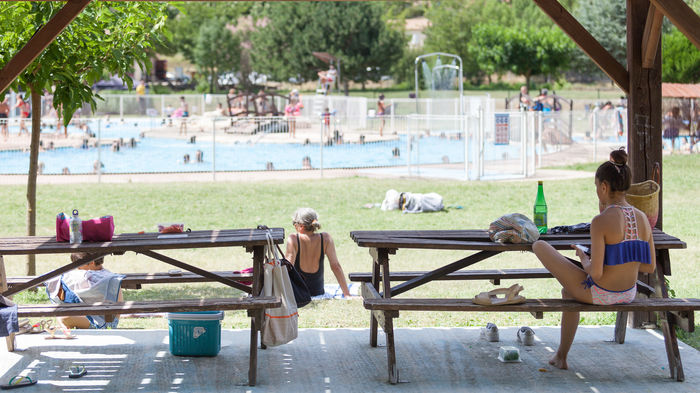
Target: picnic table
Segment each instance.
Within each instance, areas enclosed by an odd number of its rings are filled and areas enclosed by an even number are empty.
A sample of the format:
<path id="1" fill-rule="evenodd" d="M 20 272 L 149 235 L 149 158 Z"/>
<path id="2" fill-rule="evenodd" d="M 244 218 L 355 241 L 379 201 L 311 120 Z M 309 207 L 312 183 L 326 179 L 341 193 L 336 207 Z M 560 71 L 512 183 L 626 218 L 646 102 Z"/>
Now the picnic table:
<path id="1" fill-rule="evenodd" d="M 616 342 L 623 343 L 628 312 L 660 312 L 671 375 L 679 381 L 684 379 L 674 326 L 676 324 L 690 331 L 694 328 L 693 310 L 700 309 L 700 299 L 669 299 L 664 277 L 672 272 L 668 250 L 686 248 L 684 242 L 655 228 L 653 234 L 656 249 L 657 275 L 650 275 L 652 286 L 638 281 L 639 296 L 635 302 L 625 305 L 600 306 L 559 299 L 529 299 L 523 304 L 486 306 L 474 304 L 471 299 L 449 299 L 397 297 L 429 282 L 440 280 L 468 280 L 487 279 L 498 285 L 501 279 L 523 279 L 553 277 L 546 269 L 500 269 L 482 270 L 464 269 L 501 253 L 516 251 L 531 251 L 531 244 L 504 244 L 491 241 L 486 230 L 466 230 L 354 231 L 349 234 L 359 247 L 367 247 L 372 258 L 371 272 L 350 273 L 350 280 L 363 282 L 362 293 L 365 308 L 371 310 L 370 327 L 370 345 L 376 348 L 378 325 L 385 331 L 389 380 L 390 384 L 399 382 L 394 341 L 393 319 L 398 317 L 400 310 L 434 311 L 511 312 L 528 312 L 541 319 L 544 312 L 579 311 L 617 311 Z M 400 249 L 461 250 L 472 253 L 456 261 L 443 261 L 433 257 L 435 269 L 431 271 L 391 272 L 390 257 Z M 590 246 L 590 233 L 542 234 L 540 238 L 560 250 L 571 250 L 572 243 Z M 392 281 L 401 283 L 392 286 Z"/>
<path id="2" fill-rule="evenodd" d="M 266 231 L 258 229 L 233 229 L 228 230 L 205 230 L 174 234 L 146 233 L 127 233 L 114 235 L 112 240 L 107 242 L 85 242 L 78 244 L 56 241 L 56 236 L 48 237 L 33 236 L 28 237 L 0 238 L 0 295 L 7 297 L 37 286 L 61 274 L 109 254 L 121 255 L 129 251 L 141 254 L 208 279 L 241 290 L 250 296 L 241 298 L 183 300 L 171 299 L 160 301 L 86 304 L 34 305 L 19 305 L 18 317 L 86 315 L 102 312 L 109 314 L 166 312 L 170 311 L 247 310 L 251 320 L 249 385 L 256 383 L 258 333 L 261 329 L 265 308 L 275 308 L 281 304 L 278 298 L 259 296 L 262 288 L 263 274 L 264 248 L 267 244 Z M 253 275 L 245 280 L 252 280 L 250 286 L 216 272 L 206 270 L 163 254 L 163 250 L 211 248 L 215 247 L 244 247 L 248 253 L 252 253 Z M 68 262 L 49 272 L 24 280 L 8 289 L 3 256 L 9 255 L 65 254 L 87 252 L 88 256 L 74 262 Z M 271 228 L 273 242 L 279 244 L 283 242 L 285 231 L 281 228 Z M 14 335 L 7 338 L 8 350 L 14 351 Z M 70 261 L 67 256 L 59 259 Z"/>

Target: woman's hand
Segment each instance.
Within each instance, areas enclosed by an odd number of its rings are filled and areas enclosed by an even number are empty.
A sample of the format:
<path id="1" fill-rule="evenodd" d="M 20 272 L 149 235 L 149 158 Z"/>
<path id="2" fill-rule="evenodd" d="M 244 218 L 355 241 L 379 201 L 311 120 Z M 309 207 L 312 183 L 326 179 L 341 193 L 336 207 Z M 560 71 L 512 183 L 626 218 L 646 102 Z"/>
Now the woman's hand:
<path id="1" fill-rule="evenodd" d="M 589 270 L 591 263 L 589 255 L 587 254 L 580 248 L 575 245 L 571 245 L 571 246 L 576 252 L 576 254 L 580 261 L 584 269 L 584 271 L 589 272 Z"/>

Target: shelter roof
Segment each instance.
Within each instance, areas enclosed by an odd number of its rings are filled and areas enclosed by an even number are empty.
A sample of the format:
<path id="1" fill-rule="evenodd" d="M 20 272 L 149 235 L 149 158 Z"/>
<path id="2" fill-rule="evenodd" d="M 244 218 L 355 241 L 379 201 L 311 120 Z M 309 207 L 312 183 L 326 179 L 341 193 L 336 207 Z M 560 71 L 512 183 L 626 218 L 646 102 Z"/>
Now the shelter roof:
<path id="1" fill-rule="evenodd" d="M 668 83 L 662 83 L 662 97 L 683 98 L 700 98 L 700 84 L 690 84 Z"/>

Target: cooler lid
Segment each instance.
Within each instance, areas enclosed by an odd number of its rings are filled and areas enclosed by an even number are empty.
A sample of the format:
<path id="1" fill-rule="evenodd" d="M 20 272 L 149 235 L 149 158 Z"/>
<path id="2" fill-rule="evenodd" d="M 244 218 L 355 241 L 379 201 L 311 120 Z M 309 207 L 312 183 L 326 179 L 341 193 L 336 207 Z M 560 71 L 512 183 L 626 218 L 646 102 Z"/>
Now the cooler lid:
<path id="1" fill-rule="evenodd" d="M 166 313 L 166 318 L 170 320 L 223 320 L 224 316 L 224 311 L 202 311 L 200 312 L 192 312 L 170 313 Z"/>

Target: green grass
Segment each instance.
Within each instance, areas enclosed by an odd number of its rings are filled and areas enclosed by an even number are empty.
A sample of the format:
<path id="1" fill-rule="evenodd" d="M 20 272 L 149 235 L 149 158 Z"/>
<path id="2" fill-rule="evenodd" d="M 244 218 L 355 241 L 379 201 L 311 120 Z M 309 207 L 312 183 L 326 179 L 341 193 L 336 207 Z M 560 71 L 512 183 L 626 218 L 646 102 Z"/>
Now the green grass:
<path id="1" fill-rule="evenodd" d="M 487 228 L 490 222 L 506 213 L 520 212 L 530 216 L 536 192 L 536 179 L 522 181 L 472 182 L 402 179 L 373 179 L 353 177 L 344 179 L 271 181 L 240 183 L 122 184 L 43 185 L 38 188 L 37 235 L 54 235 L 55 214 L 78 208 L 84 218 L 110 214 L 115 216 L 116 232 L 154 231 L 157 223 L 182 220 L 191 229 L 246 228 L 260 224 L 283 227 L 288 235 L 292 231 L 291 216 L 297 207 L 312 206 L 319 212 L 322 229 L 333 235 L 344 273 L 369 271 L 371 260 L 367 249 L 356 246 L 349 236 L 349 231 L 380 229 L 432 229 Z M 700 207 L 700 157 L 696 155 L 674 155 L 664 159 L 663 187 L 664 230 L 688 243 L 687 250 L 671 250 L 673 273 L 669 283 L 677 297 L 700 297 L 700 269 L 697 262 L 700 258 L 700 227 L 695 223 Z M 588 222 L 597 212 L 598 206 L 592 179 L 545 181 L 545 193 L 549 208 L 549 221 L 551 226 Z M 506 313 L 448 313 L 402 312 L 395 324 L 404 327 L 445 326 L 480 326 L 489 321 L 504 325 L 555 325 L 559 323 L 559 313 L 545 314 L 544 320 L 535 320 L 528 314 Z M 370 316 L 359 300 L 314 302 L 300 311 L 300 327 L 366 327 Z M 437 192 L 443 196 L 446 205 L 458 205 L 464 207 L 444 212 L 411 215 L 363 208 L 364 204 L 382 201 L 389 188 L 420 193 Z M 251 265 L 250 255 L 239 249 L 168 250 L 167 255 L 210 269 L 240 269 Z M 237 291 L 215 284 L 180 286 L 153 286 L 140 290 L 125 290 L 126 300 L 238 295 Z M 0 214 L 0 236 L 19 236 L 25 234 L 25 186 L 2 186 L 3 209 Z M 463 258 L 465 253 L 453 251 L 399 250 L 392 258 L 392 268 L 396 270 L 425 270 L 435 268 L 438 264 Z M 494 287 L 486 282 L 442 282 L 423 286 L 412 291 L 412 297 L 469 297 Z M 106 259 L 106 268 L 116 272 L 146 272 L 167 271 L 169 266 L 140 255 L 128 253 L 122 256 L 111 256 Z M 477 268 L 532 268 L 541 266 L 531 253 L 507 253 L 478 264 Z M 554 280 L 526 280 L 524 295 L 531 298 L 560 296 L 560 287 Z M 166 321 L 158 318 L 123 319 L 119 326 L 127 328 L 166 328 Z M 37 259 L 37 271 L 44 272 L 65 263 L 68 256 L 40 255 Z M 9 256 L 5 259 L 8 276 L 25 274 L 25 257 Z M 225 328 L 245 328 L 250 323 L 244 312 L 226 313 Z M 582 324 L 612 324 L 614 313 L 589 313 L 582 316 Z M 19 303 L 44 301 L 46 297 L 41 292 L 17 295 Z M 582 165 L 573 168 L 591 171 L 598 165 Z M 330 269 L 326 269 L 326 282 L 335 282 Z M 698 345 L 700 341 L 698 334 L 685 337 Z M 506 287 L 514 282 L 501 282 Z"/>

